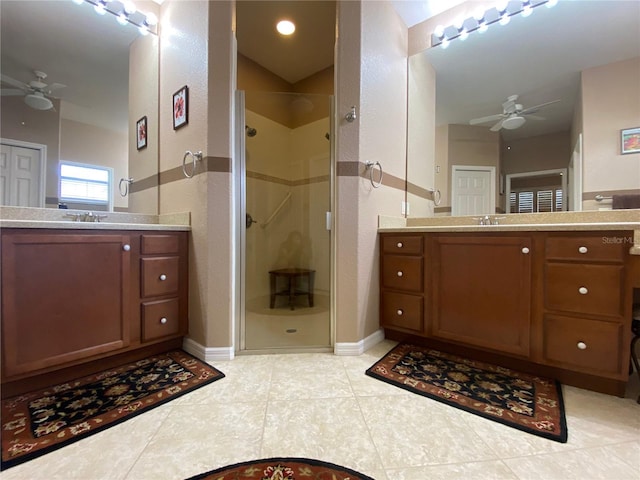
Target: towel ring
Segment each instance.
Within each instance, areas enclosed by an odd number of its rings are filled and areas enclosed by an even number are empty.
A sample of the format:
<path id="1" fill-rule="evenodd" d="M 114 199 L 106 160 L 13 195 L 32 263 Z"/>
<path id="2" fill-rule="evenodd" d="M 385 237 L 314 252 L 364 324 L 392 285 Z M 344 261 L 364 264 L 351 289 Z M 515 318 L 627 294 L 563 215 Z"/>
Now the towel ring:
<path id="1" fill-rule="evenodd" d="M 183 173 L 186 178 L 191 178 L 195 175 L 197 168 L 196 161 L 202 161 L 202 152 L 200 151 L 196 152 L 186 151 L 183 158 L 182 167 Z M 190 155 L 192 159 L 192 163 L 191 174 L 187 173 L 186 165 L 187 159 Z"/>
<path id="2" fill-rule="evenodd" d="M 432 189 L 427 190 L 432 193 L 432 196 L 435 207 L 436 206 L 440 205 L 441 201 L 441 193 L 439 189 L 434 189 L 436 188 Z"/>
<path id="3" fill-rule="evenodd" d="M 128 194 L 130 186 L 133 183 L 134 179 L 132 178 L 121 178 L 119 182 L 119 192 L 122 197 L 126 197 Z M 123 189 L 123 185 L 124 183 L 124 187 Z"/>
<path id="4" fill-rule="evenodd" d="M 383 170 L 380 162 L 376 161 L 375 163 L 369 161 L 365 163 L 365 167 L 369 172 L 369 176 L 371 184 L 375 188 L 379 188 L 382 184 L 383 174 Z M 380 173 L 378 181 L 374 181 L 373 175 L 374 167 L 377 165 L 379 168 Z"/>

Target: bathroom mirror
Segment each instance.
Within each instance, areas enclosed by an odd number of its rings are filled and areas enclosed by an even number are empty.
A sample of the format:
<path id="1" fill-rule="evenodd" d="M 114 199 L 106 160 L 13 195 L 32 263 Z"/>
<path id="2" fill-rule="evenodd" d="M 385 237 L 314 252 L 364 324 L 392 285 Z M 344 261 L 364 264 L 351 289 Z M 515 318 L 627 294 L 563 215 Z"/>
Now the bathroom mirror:
<path id="1" fill-rule="evenodd" d="M 56 208 L 59 196 L 59 162 L 64 161 L 108 168 L 112 173 L 112 210 L 140 213 L 157 213 L 157 192 L 150 194 L 156 198 L 139 207 L 129 194 L 123 197 L 118 190 L 119 179 L 133 177 L 137 181 L 157 177 L 158 162 L 157 157 L 158 79 L 159 43 L 155 35 L 142 36 L 133 24 L 120 25 L 112 14 L 97 15 L 92 4 L 67 1 L 5 1 L 0 4 L 1 24 L 1 71 L 3 75 L 2 117 L 1 138 L 46 146 L 46 162 L 41 174 L 45 193 L 44 206 Z M 51 90 L 53 109 L 41 110 L 28 107 L 12 79 L 27 84 L 38 79 L 37 71 L 47 75 L 40 80 L 46 84 L 45 91 L 55 84 L 65 85 Z M 141 117 L 146 117 L 147 131 L 146 148 L 136 149 L 135 125 Z M 136 1 L 136 6 L 152 12 L 155 5 L 145 1 Z M 130 92 L 130 86 L 139 90 Z M 5 95 L 9 89 L 14 95 Z M 130 60 L 134 67 L 130 73 Z"/>
<path id="2" fill-rule="evenodd" d="M 506 26 L 493 25 L 484 33 L 473 32 L 465 41 L 452 40 L 448 48 L 434 47 L 412 55 L 408 62 L 409 87 L 407 179 L 423 189 L 434 187 L 442 191 L 442 202 L 434 213 L 448 215 L 451 211 L 451 165 L 493 165 L 496 169 L 496 205 L 500 211 L 509 211 L 506 199 L 505 182 L 508 175 L 568 168 L 568 177 L 572 176 L 581 151 L 579 117 L 581 72 L 590 68 L 619 62 L 640 56 L 637 2 L 609 1 L 561 1 L 554 8 L 537 7 L 528 18 L 516 14 Z M 535 112 L 535 117 L 525 116 L 524 126 L 491 132 L 490 128 L 499 121 L 494 118 L 471 126 L 469 121 L 503 113 L 503 105 L 513 95 L 519 95 L 513 102 L 525 109 L 550 102 Z M 413 105 L 429 102 L 429 95 L 435 95 L 435 127 L 430 127 L 423 111 L 415 112 Z M 580 179 L 577 175 L 566 180 L 565 203 L 571 208 L 575 203 L 572 190 Z M 434 135 L 435 150 L 427 151 L 423 139 L 425 135 Z M 432 83 L 423 73 L 435 71 L 435 88 Z"/>

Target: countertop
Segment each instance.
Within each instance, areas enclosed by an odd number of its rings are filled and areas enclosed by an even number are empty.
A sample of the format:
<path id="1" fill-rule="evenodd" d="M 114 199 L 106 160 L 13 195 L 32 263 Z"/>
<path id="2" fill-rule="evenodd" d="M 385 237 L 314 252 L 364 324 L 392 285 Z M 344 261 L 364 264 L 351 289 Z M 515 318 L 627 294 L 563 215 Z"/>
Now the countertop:
<path id="1" fill-rule="evenodd" d="M 162 224 L 156 223 L 152 224 L 146 223 L 121 223 L 99 222 L 56 221 L 30 220 L 0 220 L 0 228 L 16 228 L 39 229 L 58 229 L 81 230 L 144 230 L 167 231 L 190 231 L 191 227 L 187 225 Z"/>

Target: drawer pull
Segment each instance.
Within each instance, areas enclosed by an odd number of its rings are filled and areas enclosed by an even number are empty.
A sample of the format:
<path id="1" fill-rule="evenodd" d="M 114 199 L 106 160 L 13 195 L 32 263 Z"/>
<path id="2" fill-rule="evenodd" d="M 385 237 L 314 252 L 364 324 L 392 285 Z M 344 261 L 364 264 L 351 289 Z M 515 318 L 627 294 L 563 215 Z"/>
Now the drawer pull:
<path id="1" fill-rule="evenodd" d="M 129 244 L 124 244 L 126 245 L 122 245 L 124 246 L 122 247 L 124 251 L 130 251 L 131 248 Z"/>
<path id="2" fill-rule="evenodd" d="M 159 276 L 159 280 L 161 281 L 165 281 L 167 278 L 168 277 L 164 274 L 162 274 Z"/>
<path id="3" fill-rule="evenodd" d="M 403 244 L 402 242 L 398 242 L 397 245 L 398 248 L 403 248 Z"/>
<path id="4" fill-rule="evenodd" d="M 580 294 L 585 295 L 588 293 L 588 289 L 585 287 L 580 287 L 578 290 Z"/>
<path id="5" fill-rule="evenodd" d="M 588 252 L 588 248 L 584 246 L 580 246 L 578 249 L 579 253 L 584 254 L 586 254 Z"/>
<path id="6" fill-rule="evenodd" d="M 403 272 L 402 271 L 398 271 L 397 274 L 398 277 L 402 277 L 403 276 Z"/>
<path id="7" fill-rule="evenodd" d="M 587 347 L 586 343 L 579 341 L 577 344 L 577 348 L 581 350 L 585 350 Z"/>
<path id="8" fill-rule="evenodd" d="M 523 247 L 522 249 L 522 253 L 524 254 L 528 254 L 530 251 L 531 250 L 527 247 Z"/>
<path id="9" fill-rule="evenodd" d="M 166 324 L 167 323 L 167 319 L 166 317 L 162 317 L 160 320 L 161 325 L 162 324 Z"/>
<path id="10" fill-rule="evenodd" d="M 400 316 L 402 316 L 404 312 L 403 311 L 402 309 L 398 309 L 397 311 L 397 315 Z"/>

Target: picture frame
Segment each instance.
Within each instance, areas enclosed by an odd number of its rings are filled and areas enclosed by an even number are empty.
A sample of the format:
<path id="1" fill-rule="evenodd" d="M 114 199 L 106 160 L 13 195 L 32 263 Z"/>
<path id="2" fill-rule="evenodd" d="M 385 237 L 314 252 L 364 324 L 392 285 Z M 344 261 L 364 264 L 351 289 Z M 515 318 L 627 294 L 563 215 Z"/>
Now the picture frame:
<path id="1" fill-rule="evenodd" d="M 138 151 L 143 149 L 147 147 L 147 116 L 143 116 L 143 117 L 139 119 L 136 123 L 136 145 Z"/>
<path id="2" fill-rule="evenodd" d="M 621 154 L 625 154 L 640 153 L 640 127 L 635 127 L 621 130 Z"/>
<path id="3" fill-rule="evenodd" d="M 173 109 L 173 129 L 176 130 L 188 124 L 188 87 L 185 85 L 173 94 L 173 103 L 172 101 Z"/>

